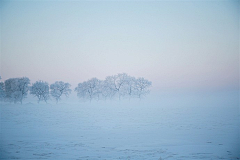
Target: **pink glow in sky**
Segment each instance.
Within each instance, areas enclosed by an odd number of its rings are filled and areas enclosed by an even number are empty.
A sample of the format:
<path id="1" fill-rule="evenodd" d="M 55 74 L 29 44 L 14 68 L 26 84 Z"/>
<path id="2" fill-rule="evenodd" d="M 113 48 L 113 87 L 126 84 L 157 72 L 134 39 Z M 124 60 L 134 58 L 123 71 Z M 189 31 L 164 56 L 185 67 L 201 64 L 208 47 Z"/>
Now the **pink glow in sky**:
<path id="1" fill-rule="evenodd" d="M 2 1 L 0 6 L 1 14 L 1 77 L 5 80 L 9 78 L 26 76 L 30 78 L 32 83 L 39 79 L 52 83 L 58 80 L 68 82 L 75 86 L 78 83 L 93 77 L 104 79 L 106 76 L 124 72 L 136 77 L 143 77 L 152 81 L 154 88 L 210 88 L 217 89 L 226 88 L 237 89 L 239 84 L 239 1 L 228 1 L 166 2 L 162 1 L 156 2 L 74 2 L 20 1 Z"/>

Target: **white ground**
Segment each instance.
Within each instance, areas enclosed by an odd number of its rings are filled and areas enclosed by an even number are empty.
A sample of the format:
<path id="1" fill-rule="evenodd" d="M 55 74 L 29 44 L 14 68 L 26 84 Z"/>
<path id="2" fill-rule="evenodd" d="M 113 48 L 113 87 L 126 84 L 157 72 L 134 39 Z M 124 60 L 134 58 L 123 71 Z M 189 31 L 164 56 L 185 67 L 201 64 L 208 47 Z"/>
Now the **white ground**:
<path id="1" fill-rule="evenodd" d="M 137 160 L 187 160 L 202 159 L 213 160 L 224 159 L 228 160 L 235 159 L 240 159 L 239 118 L 239 110 L 238 93 L 211 94 L 181 95 L 182 94 L 167 96 L 163 93 L 152 99 L 124 101 L 104 102 L 69 104 L 40 104 L 26 103 L 22 105 L 5 104 L 1 104 L 1 126 L 0 149 L 0 159 L 51 159 L 55 160 L 59 159 L 100 160 L 126 159 Z"/>

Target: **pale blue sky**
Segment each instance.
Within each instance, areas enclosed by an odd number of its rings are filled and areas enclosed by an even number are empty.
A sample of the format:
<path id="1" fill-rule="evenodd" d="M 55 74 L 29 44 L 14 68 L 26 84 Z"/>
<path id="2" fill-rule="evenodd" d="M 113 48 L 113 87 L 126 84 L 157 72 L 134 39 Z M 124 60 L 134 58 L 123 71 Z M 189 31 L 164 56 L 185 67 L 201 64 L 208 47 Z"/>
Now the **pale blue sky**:
<path id="1" fill-rule="evenodd" d="M 38 80 L 44 80 L 50 83 L 59 80 L 69 82 L 75 87 L 78 83 L 93 77 L 104 79 L 106 76 L 124 72 L 137 77 L 144 77 L 152 81 L 154 88 L 163 89 L 169 88 L 200 89 L 237 89 L 239 82 L 239 1 L 173 1 L 169 2 L 165 1 L 138 2 L 134 1 L 112 2 L 54 1 L 50 2 L 44 1 L 1 1 L 1 75 L 4 80 L 9 78 L 25 76 L 30 78 L 32 83 Z"/>

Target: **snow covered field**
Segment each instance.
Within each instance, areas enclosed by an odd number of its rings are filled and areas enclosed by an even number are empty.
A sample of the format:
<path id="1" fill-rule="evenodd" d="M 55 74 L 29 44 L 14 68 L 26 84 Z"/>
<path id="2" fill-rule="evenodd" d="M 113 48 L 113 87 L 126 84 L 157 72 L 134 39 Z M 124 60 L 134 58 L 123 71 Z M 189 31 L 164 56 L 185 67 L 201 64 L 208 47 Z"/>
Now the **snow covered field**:
<path id="1" fill-rule="evenodd" d="M 202 93 L 182 95 L 183 94 L 168 94 L 162 93 L 142 100 L 95 102 L 76 103 L 68 104 L 63 102 L 57 105 L 50 101 L 51 104 L 36 104 L 34 100 L 30 103 L 26 102 L 22 105 L 6 104 L 1 104 L 1 126 L 0 149 L 0 159 L 66 159 L 93 160 L 97 159 L 104 160 L 122 159 L 141 160 L 176 160 L 211 159 L 213 160 L 224 159 L 228 160 L 240 158 L 239 120 L 239 105 L 237 92 L 225 92 L 223 93 L 210 93 L 206 94 Z"/>

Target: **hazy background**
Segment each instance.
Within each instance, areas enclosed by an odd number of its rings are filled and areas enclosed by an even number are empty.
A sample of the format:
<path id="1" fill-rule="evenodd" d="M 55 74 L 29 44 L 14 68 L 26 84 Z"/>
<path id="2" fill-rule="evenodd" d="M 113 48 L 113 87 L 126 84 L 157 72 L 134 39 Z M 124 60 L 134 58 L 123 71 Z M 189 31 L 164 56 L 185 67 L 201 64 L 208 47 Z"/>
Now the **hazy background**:
<path id="1" fill-rule="evenodd" d="M 153 82 L 153 90 L 173 89 L 180 90 L 238 90 L 239 80 L 239 1 L 172 1 L 114 2 L 50 1 L 0 1 L 1 15 L 1 72 L 2 80 L 15 77 L 28 76 L 33 84 L 36 80 L 42 80 L 52 83 L 58 80 L 69 82 L 74 88 L 80 82 L 95 77 L 102 79 L 109 75 L 125 72 L 136 77 L 143 77 Z"/>
<path id="2" fill-rule="evenodd" d="M 85 103 L 77 98 L 76 92 L 72 93 L 68 99 L 63 98 L 58 105 L 53 98 L 46 105 L 44 101 L 37 105 L 37 98 L 29 94 L 23 105 L 13 105 L 9 103 L 0 102 L 0 159 L 121 159 L 130 159 L 134 160 L 149 159 L 183 159 L 187 160 L 198 159 L 239 159 L 240 147 L 239 66 L 239 25 L 240 1 L 144 1 L 140 2 L 132 1 L 85 2 L 81 1 L 0 1 L 1 35 L 0 74 L 4 80 L 10 78 L 27 76 L 33 83 L 38 80 L 43 80 L 51 84 L 58 81 L 70 82 L 73 90 L 79 83 L 94 77 L 103 79 L 107 76 L 125 72 L 134 77 L 143 77 L 153 82 L 150 94 L 144 100 L 134 99 L 103 101 L 96 101 Z"/>

